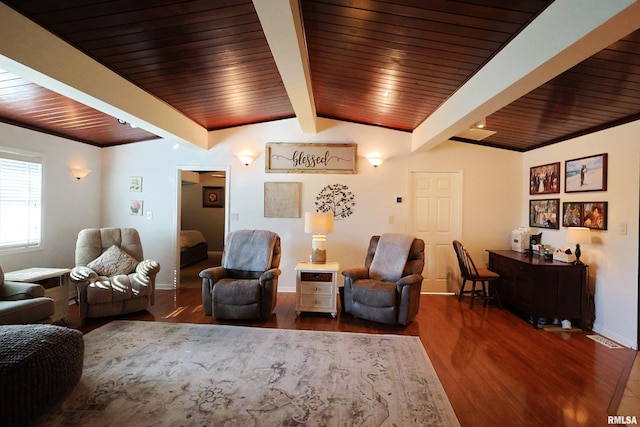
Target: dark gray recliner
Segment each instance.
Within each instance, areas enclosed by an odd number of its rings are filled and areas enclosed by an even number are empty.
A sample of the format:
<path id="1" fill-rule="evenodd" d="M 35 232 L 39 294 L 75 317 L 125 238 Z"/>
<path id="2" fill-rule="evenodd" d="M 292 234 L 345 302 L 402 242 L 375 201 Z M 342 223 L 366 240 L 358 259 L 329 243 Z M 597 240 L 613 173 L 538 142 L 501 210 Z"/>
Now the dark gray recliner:
<path id="1" fill-rule="evenodd" d="M 280 238 L 276 233 L 264 230 L 238 230 L 229 233 L 226 238 L 222 261 L 222 266 L 214 267 L 203 270 L 199 275 L 203 280 L 202 294 L 204 313 L 209 316 L 213 315 L 216 319 L 257 319 L 266 320 L 271 314 L 277 303 L 277 294 L 278 278 L 281 273 L 279 267 L 281 256 L 281 249 Z"/>
<path id="2" fill-rule="evenodd" d="M 421 284 L 423 279 L 422 272 L 424 265 L 424 256 L 425 245 L 423 240 L 411 236 L 395 234 L 382 235 L 384 250 L 378 252 L 381 236 L 373 236 L 370 241 L 365 261 L 365 267 L 343 270 L 344 282 L 344 310 L 356 317 L 392 325 L 408 325 L 418 313 L 419 309 Z"/>

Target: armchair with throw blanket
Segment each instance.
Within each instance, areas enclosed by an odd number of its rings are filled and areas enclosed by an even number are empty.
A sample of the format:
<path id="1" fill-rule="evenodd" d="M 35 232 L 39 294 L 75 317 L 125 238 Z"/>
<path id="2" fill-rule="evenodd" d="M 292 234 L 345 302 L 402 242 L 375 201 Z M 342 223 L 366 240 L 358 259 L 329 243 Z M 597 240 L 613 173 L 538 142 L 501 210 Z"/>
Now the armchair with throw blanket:
<path id="1" fill-rule="evenodd" d="M 226 239 L 222 259 L 222 266 L 209 268 L 201 271 L 199 275 L 203 279 L 202 296 L 205 315 L 212 316 L 219 319 L 267 319 L 275 308 L 277 301 L 278 278 L 281 272 L 279 268 L 281 254 L 280 237 L 274 232 L 263 230 L 238 230 L 229 233 Z"/>
<path id="2" fill-rule="evenodd" d="M 344 281 L 344 310 L 356 317 L 393 325 L 408 325 L 417 315 L 419 308 L 425 245 L 423 240 L 408 235 L 388 233 L 381 236 L 372 236 L 368 249 L 364 267 L 348 269 L 343 271 Z"/>
<path id="3" fill-rule="evenodd" d="M 77 239 L 75 257 L 76 265 L 70 273 L 71 279 L 77 286 L 80 317 L 104 317 L 144 310 L 154 304 L 155 279 L 160 267 L 156 260 L 144 259 L 142 246 L 138 232 L 132 228 L 91 228 L 80 231 Z"/>

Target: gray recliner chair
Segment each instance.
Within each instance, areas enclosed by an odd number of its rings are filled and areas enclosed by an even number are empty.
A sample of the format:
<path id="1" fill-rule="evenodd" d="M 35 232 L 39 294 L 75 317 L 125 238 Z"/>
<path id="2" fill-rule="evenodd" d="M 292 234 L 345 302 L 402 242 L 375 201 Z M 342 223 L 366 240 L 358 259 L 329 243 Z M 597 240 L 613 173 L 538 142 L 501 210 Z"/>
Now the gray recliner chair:
<path id="1" fill-rule="evenodd" d="M 45 297 L 45 291 L 44 287 L 38 284 L 30 283 L 5 281 L 3 269 L 0 265 L 0 324 L 18 324 L 41 323 L 50 323 L 55 308 L 53 299 Z"/>
<path id="2" fill-rule="evenodd" d="M 77 285 L 80 318 L 97 318 L 129 313 L 144 310 L 154 304 L 155 278 L 161 267 L 155 260 L 144 259 L 142 246 L 138 232 L 132 228 L 91 228 L 80 231 L 77 239 L 75 255 L 76 266 L 70 273 L 71 280 Z"/>
<path id="3" fill-rule="evenodd" d="M 281 254 L 280 237 L 274 232 L 263 230 L 238 230 L 229 233 L 226 238 L 222 259 L 222 266 L 209 268 L 200 272 L 199 276 L 203 279 L 202 292 L 203 306 L 205 315 L 221 319 L 257 319 L 266 320 L 271 314 L 277 303 L 277 294 L 278 278 L 281 272 L 279 268 Z"/>
<path id="4" fill-rule="evenodd" d="M 421 285 L 423 280 L 422 273 L 424 266 L 424 256 L 425 245 L 423 240 L 406 235 L 390 233 L 372 237 L 368 248 L 364 267 L 348 269 L 343 271 L 344 281 L 344 306 L 345 312 L 350 313 L 355 317 L 392 325 L 408 325 L 416 316 L 419 310 Z"/>

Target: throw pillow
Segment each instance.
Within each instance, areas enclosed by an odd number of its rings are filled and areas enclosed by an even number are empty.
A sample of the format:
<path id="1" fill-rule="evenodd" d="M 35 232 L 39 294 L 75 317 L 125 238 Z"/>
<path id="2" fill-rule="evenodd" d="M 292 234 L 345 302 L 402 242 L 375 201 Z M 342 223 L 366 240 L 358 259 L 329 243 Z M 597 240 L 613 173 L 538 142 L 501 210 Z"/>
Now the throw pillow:
<path id="1" fill-rule="evenodd" d="M 101 276 L 112 276 L 131 273 L 136 268 L 138 261 L 125 251 L 116 245 L 112 245 L 97 258 L 86 265 Z"/>

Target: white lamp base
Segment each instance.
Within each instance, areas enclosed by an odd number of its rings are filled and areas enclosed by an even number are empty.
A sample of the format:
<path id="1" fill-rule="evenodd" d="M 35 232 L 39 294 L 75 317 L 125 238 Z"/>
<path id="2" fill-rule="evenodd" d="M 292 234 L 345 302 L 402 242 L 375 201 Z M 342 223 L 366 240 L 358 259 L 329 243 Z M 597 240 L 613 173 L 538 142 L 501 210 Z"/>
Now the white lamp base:
<path id="1" fill-rule="evenodd" d="M 312 242 L 312 252 L 310 258 L 311 263 L 316 264 L 326 264 L 326 235 L 313 235 Z"/>

